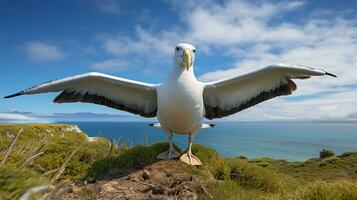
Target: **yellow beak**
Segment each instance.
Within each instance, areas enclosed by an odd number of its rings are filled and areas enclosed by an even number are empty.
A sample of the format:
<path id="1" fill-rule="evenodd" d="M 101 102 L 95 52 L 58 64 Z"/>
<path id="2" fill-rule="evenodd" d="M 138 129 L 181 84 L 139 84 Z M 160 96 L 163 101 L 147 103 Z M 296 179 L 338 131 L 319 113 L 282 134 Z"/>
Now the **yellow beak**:
<path id="1" fill-rule="evenodd" d="M 192 62 L 192 61 L 190 49 L 184 49 L 183 52 L 183 64 L 187 71 L 188 69 L 189 71 L 190 66 L 191 68 Z"/>

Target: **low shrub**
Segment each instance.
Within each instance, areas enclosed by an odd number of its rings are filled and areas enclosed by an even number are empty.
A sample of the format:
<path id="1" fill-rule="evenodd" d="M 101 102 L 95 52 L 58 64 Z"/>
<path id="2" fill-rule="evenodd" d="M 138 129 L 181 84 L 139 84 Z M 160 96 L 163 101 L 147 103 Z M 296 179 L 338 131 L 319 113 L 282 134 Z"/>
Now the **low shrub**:
<path id="1" fill-rule="evenodd" d="M 322 158 L 331 157 L 329 156 L 334 156 L 335 154 L 332 150 L 324 149 L 321 150 L 323 151 L 320 151 L 319 157 Z"/>

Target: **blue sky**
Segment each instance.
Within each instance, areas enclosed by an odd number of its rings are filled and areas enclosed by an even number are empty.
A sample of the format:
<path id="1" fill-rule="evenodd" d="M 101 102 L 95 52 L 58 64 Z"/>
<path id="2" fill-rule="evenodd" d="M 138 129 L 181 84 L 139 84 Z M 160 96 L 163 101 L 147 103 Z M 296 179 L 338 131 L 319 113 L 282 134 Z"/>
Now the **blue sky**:
<path id="1" fill-rule="evenodd" d="M 328 120 L 341 119 L 357 119 L 357 110 L 354 106 L 357 102 L 357 20 L 357 1 L 219 1 L 118 1 L 114 0 L 34 1 L 0 1 L 0 95 L 4 96 L 45 81 L 92 71 L 97 71 L 136 80 L 153 83 L 161 82 L 170 69 L 174 45 L 181 42 L 189 42 L 196 46 L 197 52 L 195 67 L 196 74 L 200 80 L 207 81 L 238 75 L 275 63 L 282 62 L 320 67 L 338 75 L 338 79 L 319 77 L 309 80 L 297 81 L 299 89 L 293 96 L 273 99 L 228 118 L 232 120 L 246 120 L 315 119 Z M 90 104 L 55 104 L 51 103 L 56 94 L 44 94 L 16 98 L 9 100 L 0 99 L 0 119 L 34 119 L 34 117 L 12 111 L 40 113 L 45 114 L 87 112 L 122 115 L 126 113 L 101 106 Z"/>

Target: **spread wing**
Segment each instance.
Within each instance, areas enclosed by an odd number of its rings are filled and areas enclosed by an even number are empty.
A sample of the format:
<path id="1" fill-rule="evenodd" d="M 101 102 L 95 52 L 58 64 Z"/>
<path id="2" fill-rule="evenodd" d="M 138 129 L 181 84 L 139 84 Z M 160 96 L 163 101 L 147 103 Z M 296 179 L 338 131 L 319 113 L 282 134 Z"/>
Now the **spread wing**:
<path id="1" fill-rule="evenodd" d="M 240 76 L 223 80 L 221 80 L 205 84 L 203 95 L 206 113 L 205 116 L 208 119 L 219 118 L 231 115 L 240 111 L 277 96 L 285 95 L 289 95 L 296 89 L 296 85 L 291 79 L 306 79 L 312 76 L 317 76 L 328 75 L 336 77 L 336 76 L 323 70 L 298 65 L 278 64 L 269 66 L 257 71 Z"/>
<path id="2" fill-rule="evenodd" d="M 120 110 L 127 111 L 134 114 L 138 114 L 144 117 L 155 117 L 157 112 L 157 99 L 156 88 L 158 85 L 134 81 L 113 76 L 92 72 L 94 73 L 89 73 L 65 78 L 44 83 L 30 88 L 4 98 L 9 98 L 21 95 L 54 92 L 62 92 L 52 101 L 56 103 L 62 103 L 81 102 L 98 104 L 103 105 Z"/>

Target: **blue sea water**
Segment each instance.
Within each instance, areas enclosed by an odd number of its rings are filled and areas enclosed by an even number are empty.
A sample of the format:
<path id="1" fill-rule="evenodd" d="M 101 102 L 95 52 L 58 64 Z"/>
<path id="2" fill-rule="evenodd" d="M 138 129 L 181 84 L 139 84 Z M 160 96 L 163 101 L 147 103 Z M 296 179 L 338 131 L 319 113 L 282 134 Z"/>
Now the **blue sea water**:
<path id="1" fill-rule="evenodd" d="M 292 161 L 302 161 L 314 157 L 318 157 L 319 151 L 323 148 L 330 149 L 337 153 L 341 153 L 349 151 L 357 151 L 357 123 L 314 123 L 292 122 L 217 122 L 215 128 L 204 129 L 195 137 L 194 142 L 216 149 L 221 156 L 232 157 L 243 155 L 249 158 L 266 157 L 270 157 L 278 159 L 284 159 Z M 90 136 L 100 136 L 117 140 L 121 143 L 127 141 L 133 145 L 145 142 L 145 134 L 149 143 L 167 140 L 167 136 L 161 129 L 148 126 L 149 122 L 70 122 L 77 125 Z M 184 149 L 187 144 L 187 135 L 174 135 L 174 143 Z"/>

